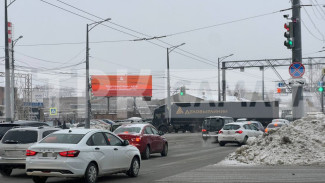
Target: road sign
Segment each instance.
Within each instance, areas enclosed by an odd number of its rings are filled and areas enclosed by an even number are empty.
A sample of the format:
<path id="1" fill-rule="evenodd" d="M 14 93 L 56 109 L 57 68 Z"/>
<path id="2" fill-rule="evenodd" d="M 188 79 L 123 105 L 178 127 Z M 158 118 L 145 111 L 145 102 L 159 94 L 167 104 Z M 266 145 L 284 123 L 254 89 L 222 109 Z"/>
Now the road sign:
<path id="1" fill-rule="evenodd" d="M 295 62 L 291 64 L 289 68 L 289 73 L 292 77 L 293 78 L 300 78 L 304 75 L 305 71 L 305 68 L 303 64 L 299 62 Z"/>
<path id="2" fill-rule="evenodd" d="M 57 108 L 50 108 L 50 115 L 57 115 Z"/>
<path id="3" fill-rule="evenodd" d="M 296 79 L 289 79 L 289 86 L 296 86 L 299 85 L 297 86 L 305 85 L 306 81 L 306 79 L 302 78 L 297 78 L 299 79 L 294 78 Z"/>
<path id="4" fill-rule="evenodd" d="M 278 87 L 284 87 L 284 83 L 280 82 L 279 84 L 278 82 Z"/>
<path id="5" fill-rule="evenodd" d="M 324 83 L 323 81 L 319 81 L 318 84 L 319 87 L 321 87 L 325 84 Z"/>

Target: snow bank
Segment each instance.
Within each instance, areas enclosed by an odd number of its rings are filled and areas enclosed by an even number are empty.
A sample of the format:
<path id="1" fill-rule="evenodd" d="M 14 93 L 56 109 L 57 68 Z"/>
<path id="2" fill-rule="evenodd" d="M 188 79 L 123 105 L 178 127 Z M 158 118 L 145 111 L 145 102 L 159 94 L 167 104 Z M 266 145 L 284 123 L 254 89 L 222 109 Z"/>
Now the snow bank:
<path id="1" fill-rule="evenodd" d="M 288 126 L 285 126 L 275 131 L 273 131 L 258 138 L 250 139 L 247 144 L 240 147 L 233 153 L 227 156 L 225 160 L 220 163 L 232 165 L 237 164 L 239 165 L 243 163 L 253 165 L 325 165 L 325 115 L 315 113 L 302 119 L 295 121 Z"/>

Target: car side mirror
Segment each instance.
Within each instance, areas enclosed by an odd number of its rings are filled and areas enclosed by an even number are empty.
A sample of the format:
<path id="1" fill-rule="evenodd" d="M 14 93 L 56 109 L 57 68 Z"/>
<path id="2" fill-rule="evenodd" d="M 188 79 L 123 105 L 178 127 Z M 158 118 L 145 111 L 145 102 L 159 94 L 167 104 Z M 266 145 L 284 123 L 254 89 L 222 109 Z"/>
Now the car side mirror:
<path id="1" fill-rule="evenodd" d="M 129 141 L 128 140 L 124 140 L 123 144 L 124 146 L 128 146 L 129 145 Z"/>
<path id="2" fill-rule="evenodd" d="M 157 133 L 161 136 L 164 135 L 164 132 L 160 131 Z"/>

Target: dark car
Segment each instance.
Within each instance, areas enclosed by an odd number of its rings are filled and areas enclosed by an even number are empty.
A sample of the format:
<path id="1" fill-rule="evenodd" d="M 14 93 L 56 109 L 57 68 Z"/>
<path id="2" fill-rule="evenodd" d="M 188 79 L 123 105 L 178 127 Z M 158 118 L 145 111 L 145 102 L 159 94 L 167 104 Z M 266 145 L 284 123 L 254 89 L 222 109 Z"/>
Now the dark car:
<path id="1" fill-rule="evenodd" d="M 202 124 L 202 136 L 203 140 L 206 140 L 210 138 L 214 138 L 217 142 L 218 140 L 218 131 L 222 129 L 224 125 L 229 123 L 234 122 L 233 118 L 224 116 L 211 116 L 206 118 L 205 118 Z"/>
<path id="2" fill-rule="evenodd" d="M 116 134 L 121 138 L 125 140 L 128 140 L 130 144 L 138 148 L 143 158 L 144 159 L 148 159 L 150 158 L 150 154 L 157 153 L 161 153 L 162 156 L 167 156 L 168 150 L 168 143 L 166 138 L 164 137 L 162 132 L 158 132 L 158 131 L 155 127 L 150 124 L 141 123 L 136 123 L 138 124 L 125 124 L 117 128 L 114 132 Z"/>
<path id="3" fill-rule="evenodd" d="M 0 140 L 1 140 L 3 136 L 6 132 L 14 127 L 34 127 L 45 126 L 49 126 L 49 125 L 43 122 L 31 121 L 16 121 L 12 123 L 8 122 L 2 123 L 0 123 Z"/>

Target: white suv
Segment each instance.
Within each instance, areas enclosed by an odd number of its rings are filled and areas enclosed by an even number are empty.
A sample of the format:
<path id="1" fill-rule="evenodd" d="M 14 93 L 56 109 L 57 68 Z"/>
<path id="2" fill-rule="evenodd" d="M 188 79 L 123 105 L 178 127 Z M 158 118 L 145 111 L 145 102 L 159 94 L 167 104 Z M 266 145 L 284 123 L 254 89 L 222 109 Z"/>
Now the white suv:
<path id="1" fill-rule="evenodd" d="M 39 127 L 28 127 L 20 128 L 22 127 L 12 129 L 7 131 L 3 137 L 0 142 L 0 173 L 4 176 L 10 176 L 12 169 L 17 168 L 25 169 L 26 159 L 26 149 L 38 141 L 39 141 L 51 133 L 60 130 L 60 128 L 46 127 L 41 126 Z"/>
<path id="2" fill-rule="evenodd" d="M 221 146 L 223 146 L 227 143 L 238 143 L 239 145 L 244 144 L 246 143 L 249 137 L 257 137 L 263 134 L 263 132 L 259 130 L 256 126 L 248 122 L 233 122 L 235 123 L 230 123 L 225 125 L 219 132 L 218 138 L 220 147 Z"/>

